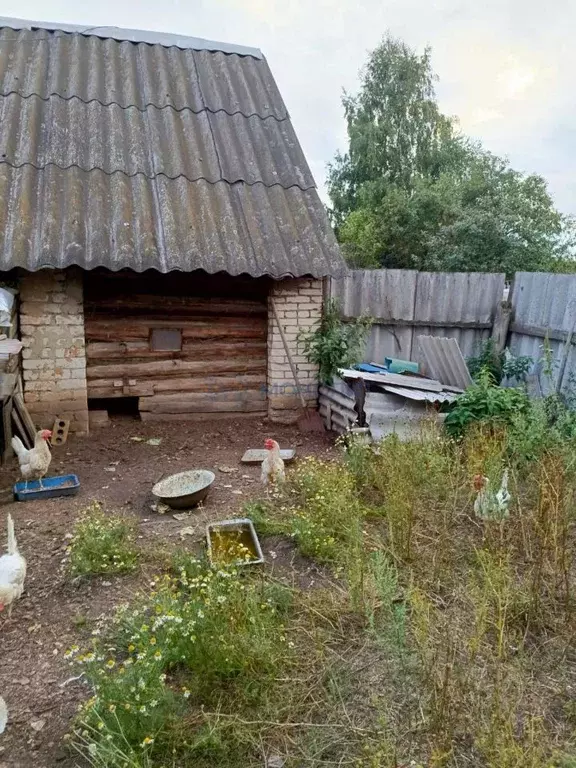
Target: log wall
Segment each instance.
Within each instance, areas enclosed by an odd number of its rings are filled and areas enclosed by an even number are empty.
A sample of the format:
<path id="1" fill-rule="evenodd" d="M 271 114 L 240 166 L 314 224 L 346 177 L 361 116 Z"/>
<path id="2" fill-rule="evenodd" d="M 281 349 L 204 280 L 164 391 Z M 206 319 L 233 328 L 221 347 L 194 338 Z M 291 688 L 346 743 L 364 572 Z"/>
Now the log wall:
<path id="1" fill-rule="evenodd" d="M 85 322 L 88 394 L 89 399 L 138 396 L 142 418 L 159 420 L 167 416 L 193 417 L 201 413 L 264 413 L 266 408 L 267 334 L 267 282 L 222 276 L 164 275 L 92 274 L 85 288 Z M 181 330 L 182 343 L 180 351 L 160 351 L 151 349 L 151 332 L 156 328 Z"/>

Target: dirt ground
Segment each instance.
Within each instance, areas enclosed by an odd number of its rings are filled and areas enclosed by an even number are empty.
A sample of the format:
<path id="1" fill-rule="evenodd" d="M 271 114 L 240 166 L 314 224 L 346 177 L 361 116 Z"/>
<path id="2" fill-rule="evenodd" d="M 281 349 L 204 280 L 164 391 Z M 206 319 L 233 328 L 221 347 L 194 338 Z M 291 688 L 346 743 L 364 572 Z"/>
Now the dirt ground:
<path id="1" fill-rule="evenodd" d="M 11 621 L 3 613 L 0 619 L 0 692 L 9 707 L 9 725 L 0 740 L 0 768 L 69 768 L 82 765 L 63 745 L 63 738 L 78 707 L 90 694 L 81 680 L 71 680 L 73 673 L 63 655 L 69 645 L 86 643 L 98 619 L 111 616 L 117 605 L 128 600 L 152 576 L 153 563 L 146 564 L 138 575 L 118 578 L 97 578 L 74 585 L 62 570 L 67 540 L 77 514 L 92 500 L 99 500 L 107 510 L 128 512 L 139 519 L 139 535 L 144 545 L 197 548 L 202 544 L 206 521 L 237 516 L 246 500 L 262 495 L 258 466 L 244 466 L 239 461 L 246 448 L 261 448 L 266 437 L 276 438 L 282 447 L 297 449 L 297 457 L 333 453 L 333 435 L 301 435 L 296 428 L 272 425 L 260 420 L 222 420 L 211 423 L 145 424 L 136 419 L 119 418 L 85 438 L 70 438 L 65 445 L 54 449 L 50 475 L 76 473 L 82 483 L 78 496 L 15 504 L 11 489 L 19 474 L 16 462 L 0 471 L 0 527 L 7 511 L 14 517 L 18 544 L 29 565 L 24 595 L 14 606 Z M 165 475 L 191 468 L 212 469 L 217 477 L 204 507 L 182 522 L 153 510 L 152 485 Z M 289 540 L 271 537 L 262 541 L 267 566 L 278 578 L 310 587 L 321 577 L 313 565 L 296 554 Z M 130 439 L 134 437 L 162 438 L 158 446 Z M 182 528 L 194 528 L 192 533 L 180 536 Z"/>

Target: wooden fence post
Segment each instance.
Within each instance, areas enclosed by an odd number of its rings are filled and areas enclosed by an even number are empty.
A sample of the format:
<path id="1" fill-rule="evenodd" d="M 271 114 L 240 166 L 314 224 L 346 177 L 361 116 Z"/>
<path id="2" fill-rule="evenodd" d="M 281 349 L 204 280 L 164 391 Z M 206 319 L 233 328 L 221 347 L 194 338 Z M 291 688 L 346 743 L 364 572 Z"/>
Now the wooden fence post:
<path id="1" fill-rule="evenodd" d="M 512 305 L 510 301 L 500 301 L 497 306 L 494 322 L 492 328 L 491 337 L 494 343 L 494 353 L 499 355 L 505 349 L 512 313 Z"/>

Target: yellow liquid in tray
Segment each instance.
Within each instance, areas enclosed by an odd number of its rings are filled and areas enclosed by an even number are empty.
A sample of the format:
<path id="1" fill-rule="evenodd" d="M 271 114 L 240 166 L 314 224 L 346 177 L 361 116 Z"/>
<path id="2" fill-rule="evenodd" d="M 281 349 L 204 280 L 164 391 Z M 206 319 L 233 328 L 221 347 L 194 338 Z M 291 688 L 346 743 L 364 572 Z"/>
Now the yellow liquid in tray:
<path id="1" fill-rule="evenodd" d="M 218 564 L 229 565 L 240 562 L 247 562 L 258 559 L 258 556 L 249 528 L 234 529 L 222 528 L 210 531 L 210 536 L 213 561 Z"/>

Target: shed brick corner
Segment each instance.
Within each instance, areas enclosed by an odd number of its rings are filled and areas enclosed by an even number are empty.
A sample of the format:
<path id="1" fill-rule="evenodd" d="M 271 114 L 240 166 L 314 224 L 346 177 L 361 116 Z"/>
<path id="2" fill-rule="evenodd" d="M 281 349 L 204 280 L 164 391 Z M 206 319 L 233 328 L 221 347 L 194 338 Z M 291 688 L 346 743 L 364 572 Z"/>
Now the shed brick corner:
<path id="1" fill-rule="evenodd" d="M 318 367 L 308 362 L 303 352 L 302 345 L 298 343 L 298 335 L 303 330 L 312 328 L 318 324 L 321 318 L 323 295 L 322 280 L 306 279 L 289 279 L 276 282 L 271 289 L 270 296 L 274 300 L 298 374 L 303 393 L 308 405 L 315 408 L 317 404 L 318 392 Z M 276 320 L 269 299 L 268 316 L 268 364 L 267 377 L 268 399 L 268 414 L 271 421 L 286 424 L 294 423 L 301 413 L 301 404 Z"/>
<path id="2" fill-rule="evenodd" d="M 44 428 L 51 427 L 56 417 L 69 419 L 71 431 L 81 434 L 88 433 L 88 416 L 82 274 L 79 269 L 64 270 L 45 270 L 25 275 L 20 281 L 20 323 L 21 337 L 24 344 L 23 361 L 24 401 L 35 423 Z"/>

